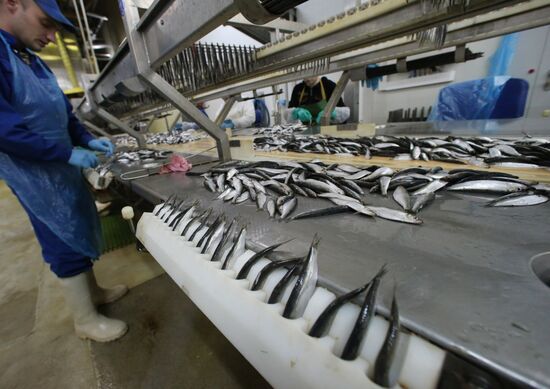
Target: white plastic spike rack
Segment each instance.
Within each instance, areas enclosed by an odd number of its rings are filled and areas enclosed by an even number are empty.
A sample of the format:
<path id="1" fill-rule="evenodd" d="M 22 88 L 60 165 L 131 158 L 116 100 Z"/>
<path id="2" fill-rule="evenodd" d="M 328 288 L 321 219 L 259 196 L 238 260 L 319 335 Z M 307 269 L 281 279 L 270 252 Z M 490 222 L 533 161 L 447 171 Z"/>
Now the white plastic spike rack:
<path id="1" fill-rule="evenodd" d="M 290 294 L 292 284 L 287 288 L 281 303 L 269 305 L 265 302 L 278 281 L 284 276 L 285 270 L 281 269 L 271 274 L 261 290 L 249 291 L 250 285 L 260 271 L 270 260 L 264 258 L 252 268 L 246 280 L 235 280 L 237 272 L 254 253 L 248 250 L 234 261 L 231 269 L 221 270 L 221 263 L 210 261 L 211 253 L 203 254 L 195 246 L 206 229 L 197 233 L 193 243 L 181 236 L 183 225 L 174 231 L 168 226 L 174 216 L 165 222 L 160 218 L 168 215 L 162 210 L 158 217 L 154 214 L 161 208 L 159 204 L 152 213 L 144 213 L 139 222 L 136 235 L 143 244 L 174 281 L 215 325 L 263 376 L 274 388 L 381 388 L 369 379 L 376 358 L 384 340 L 388 326 L 387 320 L 376 315 L 371 322 L 358 358 L 352 362 L 338 358 L 353 327 L 360 308 L 353 304 L 344 305 L 338 312 L 327 336 L 319 339 L 308 336 L 307 332 L 325 308 L 336 296 L 325 288 L 317 287 L 301 319 L 291 320 L 282 317 L 283 308 Z M 401 363 L 397 388 L 427 389 L 436 387 L 445 356 L 445 352 L 432 344 L 412 334 L 401 333 Z M 197 228 L 198 224 L 189 228 L 188 236 Z"/>

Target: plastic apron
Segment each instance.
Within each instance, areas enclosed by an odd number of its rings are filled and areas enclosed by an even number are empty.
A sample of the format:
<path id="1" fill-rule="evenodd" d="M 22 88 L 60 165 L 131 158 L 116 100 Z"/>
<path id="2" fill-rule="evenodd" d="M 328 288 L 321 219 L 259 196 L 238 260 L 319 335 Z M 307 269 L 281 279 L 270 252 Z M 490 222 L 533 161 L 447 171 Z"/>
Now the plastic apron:
<path id="1" fill-rule="evenodd" d="M 308 110 L 311 114 L 313 119 L 312 123 L 316 124 L 316 119 L 320 112 L 324 110 L 328 103 L 328 101 L 322 80 L 321 79 L 320 84 L 322 97 L 323 99 L 315 104 L 300 105 L 303 100 L 305 92 L 305 88 L 302 89 L 299 100 L 299 107 Z"/>
<path id="2" fill-rule="evenodd" d="M 76 252 L 93 259 L 99 257 L 101 237 L 99 220 L 93 199 L 84 181 L 80 169 L 65 162 L 49 161 L 35 161 L 21 158 L 0 152 L 0 178 L 4 179 L 30 213 L 50 228 L 53 233 Z M 13 109 L 21 115 L 27 128 L 49 140 L 65 145 L 72 148 L 72 144 L 68 128 L 68 117 L 63 93 L 59 87 L 55 78 L 43 64 L 38 61 L 47 78 L 40 79 L 27 64 L 14 53 L 4 38 L 0 33 L 0 43 L 6 46 L 13 75 Z M 30 56 L 35 56 L 29 51 Z"/>

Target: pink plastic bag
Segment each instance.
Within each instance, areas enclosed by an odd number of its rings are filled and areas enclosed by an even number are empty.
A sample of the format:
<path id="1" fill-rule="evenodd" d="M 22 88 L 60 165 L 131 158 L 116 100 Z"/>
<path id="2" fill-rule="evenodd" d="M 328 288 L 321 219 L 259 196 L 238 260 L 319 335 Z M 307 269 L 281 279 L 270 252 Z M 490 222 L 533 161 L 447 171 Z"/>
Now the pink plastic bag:
<path id="1" fill-rule="evenodd" d="M 175 172 L 187 172 L 191 170 L 192 164 L 187 161 L 183 156 L 177 154 L 173 154 L 171 158 L 169 163 L 164 165 L 161 169 L 159 173 L 160 174 L 170 173 Z"/>

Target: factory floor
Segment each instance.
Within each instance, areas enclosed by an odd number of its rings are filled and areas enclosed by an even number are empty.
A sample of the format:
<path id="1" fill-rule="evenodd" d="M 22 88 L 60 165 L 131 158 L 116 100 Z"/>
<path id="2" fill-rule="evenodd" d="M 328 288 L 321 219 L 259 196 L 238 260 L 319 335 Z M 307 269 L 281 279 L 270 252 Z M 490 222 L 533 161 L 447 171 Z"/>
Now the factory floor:
<path id="1" fill-rule="evenodd" d="M 42 261 L 39 247 L 25 213 L 9 189 L 0 180 L 0 388 L 22 388 L 39 387 L 43 389 L 56 388 L 206 388 L 262 388 L 270 386 L 175 285 L 149 254 L 137 252 L 133 245 L 107 253 L 95 266 L 98 281 L 107 286 L 124 282 L 131 288 L 129 294 L 117 302 L 99 308 L 103 313 L 125 320 L 129 325 L 129 332 L 120 340 L 105 345 L 81 340 L 73 334 L 72 321 L 56 278 Z"/>

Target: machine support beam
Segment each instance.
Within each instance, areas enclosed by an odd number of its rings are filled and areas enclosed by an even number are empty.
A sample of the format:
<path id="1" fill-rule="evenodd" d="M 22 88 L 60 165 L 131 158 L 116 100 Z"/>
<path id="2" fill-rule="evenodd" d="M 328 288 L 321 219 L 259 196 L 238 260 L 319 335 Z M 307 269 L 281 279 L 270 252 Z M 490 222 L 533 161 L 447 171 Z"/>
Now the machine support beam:
<path id="1" fill-rule="evenodd" d="M 157 73 L 151 72 L 152 73 L 140 75 L 140 78 L 149 85 L 149 87 L 173 105 L 174 107 L 183 112 L 215 139 L 219 158 L 224 161 L 230 160 L 231 156 L 228 137 L 225 132 L 201 112 L 198 108 L 182 95 L 161 76 Z"/>
<path id="2" fill-rule="evenodd" d="M 350 71 L 345 71 L 341 76 L 329 100 L 327 105 L 324 110 L 323 115 L 321 119 L 321 125 L 326 126 L 330 125 L 331 114 L 336 107 L 338 102 L 340 99 L 347 85 L 350 80 Z"/>
<path id="3" fill-rule="evenodd" d="M 238 95 L 233 95 L 228 98 L 224 103 L 224 105 L 221 111 L 215 121 L 216 126 L 220 126 L 223 122 L 227 116 L 234 105 L 237 101 L 239 97 Z"/>
<path id="4" fill-rule="evenodd" d="M 96 106 L 94 110 L 97 116 L 120 129 L 130 135 L 136 138 L 139 147 L 141 148 L 145 147 L 146 143 L 143 135 L 133 130 L 127 125 L 119 119 L 111 114 L 107 111 L 102 108 L 97 107 Z"/>
<path id="5" fill-rule="evenodd" d="M 94 132 L 102 136 L 109 138 L 111 138 L 111 135 L 101 128 L 90 122 L 85 120 L 85 121 L 82 122 L 82 124 L 93 132 Z"/>

